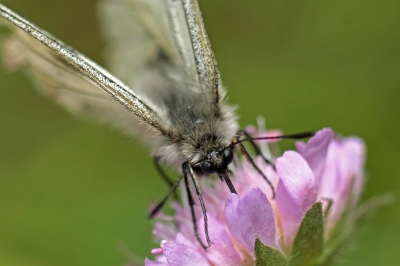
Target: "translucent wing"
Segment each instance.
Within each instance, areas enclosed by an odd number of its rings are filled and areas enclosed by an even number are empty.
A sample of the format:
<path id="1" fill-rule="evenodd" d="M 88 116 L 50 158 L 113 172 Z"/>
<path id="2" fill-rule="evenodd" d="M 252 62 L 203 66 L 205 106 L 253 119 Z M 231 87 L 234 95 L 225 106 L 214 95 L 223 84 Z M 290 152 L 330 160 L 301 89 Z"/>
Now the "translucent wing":
<path id="1" fill-rule="evenodd" d="M 152 64 L 166 59 L 176 65 L 179 65 L 179 59 L 168 23 L 167 17 L 162 0 L 100 0 L 98 4 L 98 13 L 102 31 L 107 44 L 105 54 L 106 61 L 112 72 L 117 75 L 130 86 L 134 87 L 138 79 L 143 79 L 143 71 Z M 140 90 L 146 90 L 146 88 L 137 88 Z"/>
<path id="2" fill-rule="evenodd" d="M 221 113 L 221 101 L 224 95 L 214 57 L 204 27 L 197 1 L 193 0 L 100 0 L 100 14 L 110 53 L 109 60 L 113 70 L 123 81 L 129 84 L 129 88 L 116 78 L 90 60 L 67 46 L 46 32 L 20 17 L 0 4 L 0 15 L 21 29 L 14 32 L 5 45 L 8 65 L 15 68 L 27 66 L 39 84 L 39 88 L 43 93 L 71 111 L 82 114 L 88 114 L 111 123 L 131 133 L 142 129 L 143 123 L 138 127 L 138 118 L 165 135 L 174 130 L 171 120 L 174 115 L 180 117 L 180 112 L 175 112 L 176 108 L 184 109 L 192 105 L 193 99 L 204 99 L 215 108 L 210 108 L 210 112 Z M 109 98 L 106 92 L 115 99 Z"/>
<path id="3" fill-rule="evenodd" d="M 13 34 L 7 39 L 4 45 L 6 63 L 12 68 L 28 66 L 37 81 L 42 92 L 73 112 L 92 114 L 106 121 L 110 121 L 131 132 L 130 126 L 138 127 L 137 120 L 143 121 L 156 132 L 166 134 L 167 130 L 161 121 L 169 121 L 162 117 L 162 113 L 157 106 L 151 106 L 151 102 L 147 102 L 137 96 L 134 92 L 115 77 L 81 54 L 67 46 L 43 30 L 34 25 L 0 4 L 0 16 L 11 22 L 15 26 Z"/>
<path id="4" fill-rule="evenodd" d="M 216 63 L 205 29 L 197 1 L 193 0 L 123 0 L 119 1 L 111 0 L 102 0 L 99 9 L 99 14 L 103 23 L 103 31 L 108 45 L 107 56 L 112 70 L 132 87 L 142 75 L 138 70 L 155 61 L 166 58 L 172 63 L 188 85 L 187 87 L 200 92 L 205 95 L 208 102 L 218 104 L 225 94 L 222 88 Z"/>
<path id="5" fill-rule="evenodd" d="M 179 25 L 183 24 L 183 18 L 186 22 L 194 57 L 199 83 L 205 94 L 209 103 L 213 103 L 217 106 L 222 99 L 225 93 L 221 85 L 219 73 L 214 55 L 207 35 L 205 29 L 203 21 L 197 0 L 183 0 L 179 1 L 169 0 L 165 0 L 169 9 L 175 11 L 170 11 L 170 19 L 173 25 L 173 29 L 179 28 Z M 182 56 L 183 58 L 187 58 L 190 55 L 185 56 L 186 51 L 188 51 L 187 47 L 185 46 L 187 42 L 183 40 L 179 41 L 178 35 L 184 36 L 184 28 L 175 33 L 176 38 L 175 38 Z M 184 16 L 180 15 L 181 9 L 183 10 Z"/>

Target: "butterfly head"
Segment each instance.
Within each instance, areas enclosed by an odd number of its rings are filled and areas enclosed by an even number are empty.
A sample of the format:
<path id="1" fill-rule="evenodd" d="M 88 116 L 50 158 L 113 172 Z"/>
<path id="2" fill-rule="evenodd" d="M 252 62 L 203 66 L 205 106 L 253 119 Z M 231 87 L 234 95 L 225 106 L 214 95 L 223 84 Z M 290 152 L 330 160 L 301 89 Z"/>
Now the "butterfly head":
<path id="1" fill-rule="evenodd" d="M 196 170 L 200 170 L 201 173 L 205 175 L 210 175 L 215 173 L 219 174 L 227 172 L 228 168 L 228 165 L 233 161 L 234 153 L 231 148 L 226 148 L 228 149 L 223 149 L 213 150 L 209 152 L 205 155 L 205 158 L 196 165 Z"/>

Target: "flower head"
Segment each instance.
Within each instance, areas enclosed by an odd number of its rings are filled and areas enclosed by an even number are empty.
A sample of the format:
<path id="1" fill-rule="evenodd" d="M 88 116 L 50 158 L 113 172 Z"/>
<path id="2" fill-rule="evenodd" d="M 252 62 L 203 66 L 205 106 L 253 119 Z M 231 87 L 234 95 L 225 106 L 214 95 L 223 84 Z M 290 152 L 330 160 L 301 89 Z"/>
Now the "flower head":
<path id="1" fill-rule="evenodd" d="M 326 128 L 316 133 L 307 143 L 301 142 L 296 143 L 297 151 L 285 151 L 282 156 L 272 160 L 273 165 L 268 164 L 260 157 L 255 158 L 255 162 L 276 188 L 276 198 L 267 183 L 245 158 L 236 159 L 233 182 L 238 194 L 231 194 L 225 184 L 207 179 L 201 179 L 202 194 L 207 208 L 208 227 L 211 244 L 207 250 L 203 249 L 194 236 L 189 206 L 186 201 L 181 204 L 173 202 L 175 213 L 172 217 L 160 214 L 154 228 L 154 235 L 162 244 L 151 252 L 157 256 L 154 261 L 146 259 L 145 265 L 175 265 L 179 266 L 208 265 L 255 265 L 256 260 L 269 265 L 284 265 L 289 261 L 299 265 L 322 264 L 336 249 L 333 245 L 335 239 L 342 238 L 340 227 L 347 227 L 354 223 L 351 212 L 356 206 L 363 182 L 363 169 L 365 150 L 362 140 L 355 137 L 345 138 L 335 137 L 331 129 Z M 195 209 L 200 236 L 205 241 L 204 224 L 200 208 L 196 204 Z M 265 142 L 259 143 L 261 151 L 269 158 L 273 158 L 270 145 Z M 275 134 L 263 131 L 259 132 L 252 128 L 247 129 L 255 135 Z"/>

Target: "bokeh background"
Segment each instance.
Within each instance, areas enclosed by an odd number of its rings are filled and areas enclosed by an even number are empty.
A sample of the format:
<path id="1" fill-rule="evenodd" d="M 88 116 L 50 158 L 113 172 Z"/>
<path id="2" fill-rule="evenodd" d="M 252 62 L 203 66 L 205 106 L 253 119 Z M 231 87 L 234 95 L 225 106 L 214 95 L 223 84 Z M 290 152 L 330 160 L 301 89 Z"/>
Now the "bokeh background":
<path id="1" fill-rule="evenodd" d="M 229 103 L 238 104 L 241 126 L 255 122 L 257 116 L 264 115 L 269 128 L 280 128 L 287 133 L 318 129 L 327 126 L 344 135 L 358 135 L 364 139 L 368 148 L 366 170 L 368 178 L 363 198 L 390 192 L 398 195 L 400 180 L 400 70 L 400 0 L 382 0 L 291 1 L 283 0 L 200 0 L 205 22 L 224 82 L 229 91 Z M 168 189 L 157 175 L 147 151 L 138 140 L 128 139 L 107 126 L 90 123 L 72 116 L 37 94 L 28 79 L 21 73 L 8 74 L 1 68 L 0 79 L 0 265 L 83 265 L 123 265 L 127 260 L 122 250 L 126 247 L 139 257 L 149 256 L 149 249 L 158 245 L 151 240 L 151 224 L 146 218 L 150 202 L 161 198 Z M 95 12 L 96 0 L 3 0 L 2 2 L 96 61 L 103 64 L 102 53 L 103 44 Z M 383 209 L 356 235 L 347 252 L 340 259 L 338 265 L 400 265 L 400 206 L 396 203 Z M 293 141 L 284 141 L 283 148 L 293 148 Z"/>

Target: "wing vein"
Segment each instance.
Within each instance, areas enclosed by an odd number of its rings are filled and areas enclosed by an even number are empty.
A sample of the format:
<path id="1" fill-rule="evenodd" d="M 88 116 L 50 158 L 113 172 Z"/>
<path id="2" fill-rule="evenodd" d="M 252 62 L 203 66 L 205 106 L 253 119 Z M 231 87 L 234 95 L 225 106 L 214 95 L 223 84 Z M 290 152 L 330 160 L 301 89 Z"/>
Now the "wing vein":
<path id="1" fill-rule="evenodd" d="M 205 29 L 203 20 L 201 16 L 201 12 L 197 0 L 182 0 L 183 6 L 185 12 L 193 48 L 198 73 L 201 85 L 203 86 L 211 103 L 218 104 L 220 99 L 219 95 L 220 79 L 215 58 Z"/>
<path id="2" fill-rule="evenodd" d="M 71 86 L 66 83 L 59 80 L 58 82 L 54 82 L 49 73 L 32 62 L 27 62 L 27 63 L 32 71 L 36 73 L 36 75 L 41 76 L 49 81 L 52 81 L 53 83 L 58 85 L 56 89 L 65 89 L 83 95 L 105 100 L 111 101 L 113 100 L 105 95 L 107 94 L 102 95 L 98 94 L 90 93 L 76 87 Z M 82 75 L 78 72 L 74 72 L 68 67 L 64 65 L 60 62 L 48 56 L 47 54 L 43 53 L 31 45 L 21 38 L 18 39 L 24 47 L 26 49 L 30 51 L 37 56 L 44 60 L 48 63 L 57 68 L 58 70 L 63 71 L 77 78 L 84 80 L 85 82 L 89 82 L 94 85 L 92 80 L 86 78 L 86 76 Z M 103 92 L 100 89 L 99 92 Z"/>
<path id="3" fill-rule="evenodd" d="M 157 129 L 163 134 L 167 134 L 166 128 L 161 125 L 158 120 L 157 114 L 140 99 L 129 91 L 128 87 L 105 70 L 81 54 L 69 48 L 60 41 L 51 35 L 27 21 L 3 5 L 0 4 L 0 15 L 42 43 L 83 74 L 93 81 L 98 86 L 112 96 L 116 100 L 141 119 Z"/>

